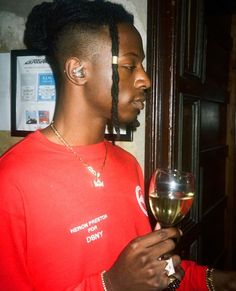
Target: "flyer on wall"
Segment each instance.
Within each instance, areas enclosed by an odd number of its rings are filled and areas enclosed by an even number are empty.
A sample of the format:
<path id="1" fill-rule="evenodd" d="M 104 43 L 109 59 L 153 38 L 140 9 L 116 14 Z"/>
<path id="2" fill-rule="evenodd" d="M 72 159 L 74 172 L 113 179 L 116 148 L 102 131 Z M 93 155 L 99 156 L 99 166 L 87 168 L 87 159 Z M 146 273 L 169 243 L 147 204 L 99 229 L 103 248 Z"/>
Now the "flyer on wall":
<path id="1" fill-rule="evenodd" d="M 16 60 L 17 63 L 16 68 L 17 79 L 16 88 L 16 102 L 15 106 L 16 110 L 16 130 L 33 131 L 37 129 L 41 129 L 49 125 L 54 113 L 56 95 L 55 80 L 51 69 L 44 56 L 33 56 L 30 55 L 26 56 L 18 56 Z"/>

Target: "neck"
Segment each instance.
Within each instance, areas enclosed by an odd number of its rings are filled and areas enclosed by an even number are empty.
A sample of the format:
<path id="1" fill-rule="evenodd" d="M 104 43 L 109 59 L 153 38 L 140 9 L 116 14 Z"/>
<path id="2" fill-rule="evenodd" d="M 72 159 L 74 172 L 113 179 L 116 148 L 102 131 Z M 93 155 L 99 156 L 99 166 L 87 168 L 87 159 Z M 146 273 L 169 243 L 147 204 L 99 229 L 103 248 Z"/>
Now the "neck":
<path id="1" fill-rule="evenodd" d="M 104 140 L 104 136 L 107 120 L 100 118 L 96 117 L 83 107 L 78 104 L 69 107 L 63 104 L 59 104 L 55 111 L 54 119 L 54 123 L 56 127 L 64 138 L 73 146 L 80 145 L 84 145 L 97 143 Z M 46 128 L 43 133 L 52 141 L 58 143 L 58 142 L 52 134 L 50 128 Z M 78 108 L 82 108 L 85 110 L 78 110 Z"/>
<path id="2" fill-rule="evenodd" d="M 69 86 L 68 85 L 60 88 L 61 93 L 58 97 L 56 106 L 55 111 L 54 119 L 54 123 L 56 127 L 63 137 L 67 140 L 69 144 L 73 146 L 80 145 L 92 144 L 97 143 L 104 140 L 104 136 L 107 120 L 97 114 L 95 110 L 89 103 L 83 91 L 83 87 L 73 86 Z M 58 141 L 52 133 L 50 127 L 42 131 L 52 142 L 58 143 Z"/>
<path id="3" fill-rule="evenodd" d="M 70 123 L 65 120 L 61 120 L 55 118 L 54 123 L 56 127 L 60 133 L 68 142 L 71 146 L 75 146 L 93 144 L 100 142 L 104 140 L 105 125 L 101 126 L 91 122 L 85 126 L 84 123 L 76 122 L 76 124 L 74 124 Z M 54 137 L 56 136 L 52 134 L 50 127 L 48 127 L 41 131 L 47 138 L 53 142 L 57 143 L 61 143 Z"/>

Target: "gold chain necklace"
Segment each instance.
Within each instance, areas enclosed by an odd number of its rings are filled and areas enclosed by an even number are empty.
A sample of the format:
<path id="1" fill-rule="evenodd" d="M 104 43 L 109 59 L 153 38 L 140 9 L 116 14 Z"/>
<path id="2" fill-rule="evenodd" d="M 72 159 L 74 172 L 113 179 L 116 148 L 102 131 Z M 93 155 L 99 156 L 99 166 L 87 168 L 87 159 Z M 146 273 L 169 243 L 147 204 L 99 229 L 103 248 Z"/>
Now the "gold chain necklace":
<path id="1" fill-rule="evenodd" d="M 76 158 L 77 159 L 82 163 L 93 176 L 95 176 L 95 178 L 93 181 L 95 187 L 104 187 L 104 183 L 101 179 L 101 174 L 104 168 L 106 162 L 107 156 L 107 146 L 105 142 L 105 150 L 106 150 L 104 159 L 100 172 L 96 171 L 93 167 L 89 165 L 80 157 L 76 151 L 74 151 L 73 147 L 70 145 L 68 143 L 62 136 L 57 129 L 54 124 L 54 122 L 53 120 L 50 124 L 50 126 L 53 132 L 57 137 L 69 151 L 73 153 Z"/>

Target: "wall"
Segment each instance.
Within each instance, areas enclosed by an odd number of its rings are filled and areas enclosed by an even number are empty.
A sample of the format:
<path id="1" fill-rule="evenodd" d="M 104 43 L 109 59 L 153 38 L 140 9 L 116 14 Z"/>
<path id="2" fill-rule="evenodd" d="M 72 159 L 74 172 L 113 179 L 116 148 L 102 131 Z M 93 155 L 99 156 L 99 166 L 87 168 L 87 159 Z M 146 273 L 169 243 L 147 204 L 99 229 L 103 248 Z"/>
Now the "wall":
<path id="1" fill-rule="evenodd" d="M 24 48 L 22 40 L 25 20 L 28 14 L 35 5 L 42 2 L 41 0 L 0 0 L 0 52 L 8 52 L 12 49 L 19 49 Z M 111 0 L 114 2 L 122 3 L 127 9 L 135 15 L 135 25 L 141 33 L 145 48 L 146 46 L 146 0 Z M 143 168 L 144 162 L 144 153 L 145 131 L 145 113 L 143 109 L 139 117 L 139 120 L 141 125 L 134 134 L 133 142 L 119 142 L 120 145 L 135 155 Z M 10 132 L 8 131 L 0 131 L 0 155 L 16 142 L 22 138 L 11 137 Z M 0 124 L 1 122 L 1 115 L 0 117 Z"/>

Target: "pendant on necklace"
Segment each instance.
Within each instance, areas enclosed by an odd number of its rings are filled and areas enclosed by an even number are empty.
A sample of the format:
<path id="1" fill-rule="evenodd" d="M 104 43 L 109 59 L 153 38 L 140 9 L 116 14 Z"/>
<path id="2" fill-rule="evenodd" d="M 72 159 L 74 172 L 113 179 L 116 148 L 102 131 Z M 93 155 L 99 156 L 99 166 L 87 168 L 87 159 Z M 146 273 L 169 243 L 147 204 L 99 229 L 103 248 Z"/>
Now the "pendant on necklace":
<path id="1" fill-rule="evenodd" d="M 104 187 L 104 182 L 99 179 L 99 177 L 96 177 L 96 180 L 93 181 L 95 187 Z"/>
<path id="2" fill-rule="evenodd" d="M 96 172 L 96 179 L 92 182 L 94 182 L 94 186 L 97 187 L 104 187 L 104 182 L 98 178 L 100 178 L 100 173 L 98 172 Z"/>
<path id="3" fill-rule="evenodd" d="M 99 179 L 101 174 L 93 169 L 93 167 L 89 166 L 87 168 L 90 173 L 91 173 L 96 177 L 94 181 L 93 182 L 95 187 L 104 187 L 104 183 L 103 181 Z"/>

